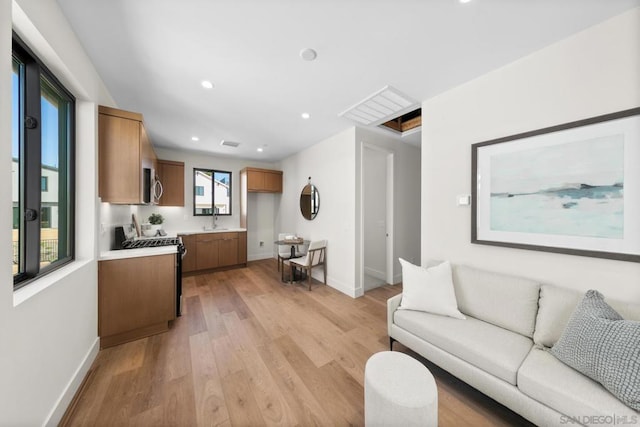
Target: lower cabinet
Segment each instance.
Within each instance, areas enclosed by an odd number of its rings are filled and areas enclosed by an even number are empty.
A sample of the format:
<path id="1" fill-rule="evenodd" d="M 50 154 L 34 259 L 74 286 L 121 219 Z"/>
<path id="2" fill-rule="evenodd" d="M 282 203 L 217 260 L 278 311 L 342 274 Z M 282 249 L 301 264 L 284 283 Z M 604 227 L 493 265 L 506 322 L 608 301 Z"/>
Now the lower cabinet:
<path id="1" fill-rule="evenodd" d="M 232 234 L 235 236 L 228 236 L 220 240 L 219 241 L 219 254 L 218 261 L 220 267 L 229 266 L 238 264 L 238 233 L 224 233 L 227 234 Z"/>
<path id="2" fill-rule="evenodd" d="M 186 252 L 185 253 L 182 259 L 182 272 L 185 273 L 191 272 L 197 270 L 196 261 L 196 235 L 182 235 L 180 236 Z"/>
<path id="3" fill-rule="evenodd" d="M 180 236 L 187 252 L 184 256 L 182 262 L 182 272 L 187 273 L 197 271 L 236 266 L 246 266 L 247 258 L 247 253 L 246 232 L 218 232 L 216 233 L 204 233 L 184 235 Z"/>
<path id="4" fill-rule="evenodd" d="M 213 232 L 209 234 L 198 234 L 196 237 L 196 266 L 197 270 L 211 269 L 219 267 L 219 241 L 217 237 Z"/>
<path id="5" fill-rule="evenodd" d="M 161 255 L 99 261 L 98 266 L 98 330 L 101 348 L 109 347 L 169 330 L 169 321 L 176 319 L 176 254 Z"/>

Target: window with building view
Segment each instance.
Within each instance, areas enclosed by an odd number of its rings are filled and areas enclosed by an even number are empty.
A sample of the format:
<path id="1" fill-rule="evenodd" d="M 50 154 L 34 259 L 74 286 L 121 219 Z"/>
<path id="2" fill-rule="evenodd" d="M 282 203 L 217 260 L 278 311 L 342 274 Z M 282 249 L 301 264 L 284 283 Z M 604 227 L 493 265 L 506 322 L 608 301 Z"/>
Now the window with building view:
<path id="1" fill-rule="evenodd" d="M 75 99 L 14 33 L 12 51 L 12 143 L 13 263 L 14 288 L 18 288 L 32 279 L 48 272 L 72 260 L 74 247 L 73 234 L 74 230 L 73 138 Z"/>
<path id="2" fill-rule="evenodd" d="M 231 172 L 206 169 L 194 168 L 194 172 L 193 176 L 194 182 L 194 216 L 205 216 L 214 214 L 219 215 L 231 215 L 231 193 L 232 189 L 231 184 Z"/>

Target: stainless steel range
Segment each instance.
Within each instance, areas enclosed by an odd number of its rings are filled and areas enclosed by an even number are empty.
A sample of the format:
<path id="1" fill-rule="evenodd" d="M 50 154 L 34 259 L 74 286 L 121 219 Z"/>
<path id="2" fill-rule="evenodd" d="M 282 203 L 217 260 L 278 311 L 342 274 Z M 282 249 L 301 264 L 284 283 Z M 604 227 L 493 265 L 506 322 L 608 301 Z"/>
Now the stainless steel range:
<path id="1" fill-rule="evenodd" d="M 177 237 L 161 237 L 157 238 L 148 238 L 133 240 L 125 240 L 122 244 L 122 249 L 132 249 L 145 248 L 165 246 L 182 245 L 181 239 Z"/>

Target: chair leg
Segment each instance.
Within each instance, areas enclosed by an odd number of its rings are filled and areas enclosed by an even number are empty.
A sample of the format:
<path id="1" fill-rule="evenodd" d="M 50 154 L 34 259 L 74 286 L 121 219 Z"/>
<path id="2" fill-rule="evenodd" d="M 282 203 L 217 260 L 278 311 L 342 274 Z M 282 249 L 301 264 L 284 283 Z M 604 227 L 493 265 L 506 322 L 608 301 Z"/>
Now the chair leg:
<path id="1" fill-rule="evenodd" d="M 311 283 L 312 279 L 311 274 L 311 267 L 309 267 L 307 268 L 308 284 L 308 290 L 311 291 Z"/>
<path id="2" fill-rule="evenodd" d="M 294 264 L 290 264 L 290 276 L 289 280 L 290 284 L 293 284 L 294 279 L 295 269 L 293 265 Z"/>
<path id="3" fill-rule="evenodd" d="M 327 283 L 327 268 L 326 263 L 327 262 L 323 263 L 324 282 L 325 286 Z"/>

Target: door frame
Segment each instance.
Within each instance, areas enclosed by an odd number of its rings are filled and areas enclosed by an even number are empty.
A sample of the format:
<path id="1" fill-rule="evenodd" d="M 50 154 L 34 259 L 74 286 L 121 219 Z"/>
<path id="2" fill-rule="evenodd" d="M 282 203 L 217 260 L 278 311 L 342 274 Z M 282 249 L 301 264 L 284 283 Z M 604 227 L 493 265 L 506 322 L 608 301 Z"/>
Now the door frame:
<path id="1" fill-rule="evenodd" d="M 360 240 L 359 244 L 360 250 L 360 264 L 359 268 L 360 272 L 361 284 L 363 284 L 364 272 L 364 214 L 364 189 L 366 184 L 364 180 L 364 158 L 366 149 L 384 153 L 386 156 L 386 225 L 386 252 L 385 256 L 386 264 L 385 280 L 387 284 L 394 284 L 394 278 L 393 270 L 394 264 L 394 248 L 395 244 L 394 233 L 394 164 L 395 152 L 386 148 L 362 141 L 361 143 L 360 174 L 361 189 L 360 194 Z"/>

